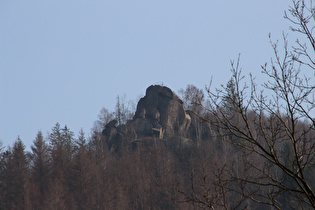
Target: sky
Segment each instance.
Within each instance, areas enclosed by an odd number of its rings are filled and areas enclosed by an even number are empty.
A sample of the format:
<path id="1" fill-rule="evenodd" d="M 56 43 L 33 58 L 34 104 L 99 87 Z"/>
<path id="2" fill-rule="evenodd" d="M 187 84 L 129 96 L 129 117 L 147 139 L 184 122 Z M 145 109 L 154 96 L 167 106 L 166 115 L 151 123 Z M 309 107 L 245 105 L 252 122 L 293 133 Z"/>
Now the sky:
<path id="1" fill-rule="evenodd" d="M 281 39 L 282 32 L 289 32 L 289 23 L 283 18 L 284 12 L 289 8 L 290 0 L 266 0 L 262 1 L 244 0 L 226 0 L 222 1 L 206 0 L 189 1 L 185 0 L 164 0 L 154 1 L 132 0 L 127 1 L 97 0 L 1 0 L 0 5 L 0 138 L 4 146 L 12 145 L 19 135 L 28 149 L 35 138 L 38 131 L 42 131 L 46 135 L 58 121 L 62 127 L 66 124 L 77 136 L 81 127 L 88 135 L 102 107 L 114 111 L 117 96 L 125 94 L 127 99 L 135 102 L 144 95 L 147 87 L 153 84 L 164 84 L 176 92 L 190 83 L 202 89 L 213 80 L 213 86 L 219 86 L 226 83 L 230 77 L 230 61 L 237 59 L 239 52 L 241 56 L 241 64 L 244 74 L 252 73 L 258 81 L 263 80 L 260 74 L 260 66 L 269 61 L 272 53 L 267 34 L 271 33 L 273 40 Z"/>

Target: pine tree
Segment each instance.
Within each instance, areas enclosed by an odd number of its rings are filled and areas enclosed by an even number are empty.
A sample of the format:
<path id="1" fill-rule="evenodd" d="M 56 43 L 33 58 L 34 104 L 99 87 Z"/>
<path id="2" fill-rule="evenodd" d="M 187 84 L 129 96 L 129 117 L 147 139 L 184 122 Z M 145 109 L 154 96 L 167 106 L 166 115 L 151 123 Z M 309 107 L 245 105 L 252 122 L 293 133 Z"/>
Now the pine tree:
<path id="1" fill-rule="evenodd" d="M 52 159 L 52 181 L 49 188 L 50 194 L 49 196 L 58 196 L 54 193 L 56 193 L 64 195 L 60 199 L 59 201 L 59 197 L 55 199 L 51 199 L 47 205 L 51 206 L 53 202 L 54 203 L 58 201 L 60 203 L 55 205 L 61 205 L 61 203 L 66 205 L 68 209 L 73 209 L 73 199 L 71 185 L 72 161 L 74 152 L 74 135 L 72 131 L 66 126 L 62 129 L 60 128 L 60 124 L 56 123 L 52 130 L 51 134 L 49 135 L 50 145 L 50 151 Z M 57 182 L 59 184 L 53 184 Z"/>
<path id="2" fill-rule="evenodd" d="M 48 189 L 48 184 L 50 180 L 51 168 L 50 169 L 51 163 L 49 153 L 48 146 L 44 140 L 43 136 L 41 131 L 39 131 L 33 143 L 35 145 L 31 146 L 32 152 L 32 164 L 31 168 L 32 180 L 32 200 L 34 204 L 34 208 L 37 209 L 43 209 L 44 207 L 44 202 Z"/>
<path id="3" fill-rule="evenodd" d="M 53 176 L 56 178 L 61 179 L 65 176 L 69 169 L 74 151 L 74 135 L 72 131 L 66 126 L 62 129 L 60 128 L 60 124 L 56 123 L 55 127 L 53 128 L 51 133 L 49 137 L 50 143 L 50 149 L 53 163 Z"/>
<path id="4" fill-rule="evenodd" d="M 78 139 L 76 141 L 77 150 L 74 157 L 74 162 L 73 166 L 71 183 L 72 183 L 73 190 L 78 209 L 85 209 L 92 208 L 92 202 L 91 202 L 94 189 L 93 188 L 93 180 L 94 178 L 92 174 L 93 167 L 96 167 L 95 162 L 94 164 L 89 156 L 89 152 L 88 147 L 86 140 L 85 135 L 82 128 L 79 133 Z"/>
<path id="5" fill-rule="evenodd" d="M 12 152 L 8 159 L 5 178 L 6 184 L 6 209 L 26 209 L 30 208 L 29 199 L 29 179 L 28 162 L 27 157 L 25 151 L 25 146 L 19 136 L 13 146 Z"/>
<path id="6" fill-rule="evenodd" d="M 1 140 L 0 142 L 0 209 L 4 209 L 5 201 L 5 180 L 6 158 L 6 153 L 3 148 L 3 144 Z"/>

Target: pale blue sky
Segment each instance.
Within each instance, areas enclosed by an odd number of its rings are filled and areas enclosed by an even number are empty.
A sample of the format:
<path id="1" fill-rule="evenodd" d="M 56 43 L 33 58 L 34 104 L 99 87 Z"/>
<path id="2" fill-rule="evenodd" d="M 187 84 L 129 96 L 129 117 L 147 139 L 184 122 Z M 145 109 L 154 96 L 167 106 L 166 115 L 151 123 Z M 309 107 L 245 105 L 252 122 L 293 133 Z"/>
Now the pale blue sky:
<path id="1" fill-rule="evenodd" d="M 241 63 L 245 73 L 252 72 L 259 80 L 260 65 L 264 64 L 272 55 L 268 37 L 269 31 L 275 39 L 281 39 L 282 31 L 288 31 L 288 22 L 283 19 L 284 10 L 288 9 L 290 1 L 284 0 L 266 0 L 262 1 L 244 0 L 227 0 L 223 1 L 203 0 L 192 1 L 180 0 L 143 1 L 139 0 L 120 1 L 94 0 L 1 0 L 0 5 L 0 138 L 5 146 L 12 145 L 19 135 L 28 148 L 40 129 L 45 135 L 58 121 L 62 126 L 66 124 L 76 135 L 81 127 L 88 134 L 102 107 L 114 110 L 117 95 L 126 94 L 128 99 L 135 100 L 144 93 L 148 86 L 155 83 L 162 83 L 177 92 L 181 88 L 185 88 L 187 84 L 193 84 L 202 89 L 208 84 L 212 75 L 216 86 L 225 84 L 229 77 L 229 61 L 236 58 L 241 52 Z"/>

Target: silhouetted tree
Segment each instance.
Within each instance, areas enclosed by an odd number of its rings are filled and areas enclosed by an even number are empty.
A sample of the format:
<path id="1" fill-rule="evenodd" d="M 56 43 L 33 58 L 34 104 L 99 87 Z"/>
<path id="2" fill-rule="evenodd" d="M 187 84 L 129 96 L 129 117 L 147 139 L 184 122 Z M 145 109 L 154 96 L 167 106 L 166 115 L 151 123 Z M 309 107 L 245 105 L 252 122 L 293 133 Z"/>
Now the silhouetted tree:
<path id="1" fill-rule="evenodd" d="M 132 119 L 134 112 L 134 106 L 132 101 L 126 101 L 126 96 L 124 95 L 122 96 L 117 96 L 117 100 L 115 110 L 115 117 L 119 124 L 120 125 L 125 124 L 128 120 Z"/>
<path id="2" fill-rule="evenodd" d="M 74 156 L 73 164 L 73 168 L 71 176 L 72 177 L 70 181 L 73 188 L 74 197 L 76 201 L 78 209 L 86 209 L 93 208 L 93 190 L 94 184 L 93 167 L 96 167 L 96 164 L 92 160 L 90 156 L 91 155 L 86 141 L 85 135 L 82 129 L 81 129 L 78 137 L 76 141 L 77 150 Z"/>
<path id="3" fill-rule="evenodd" d="M 4 209 L 5 205 L 5 177 L 7 156 L 7 152 L 5 151 L 4 150 L 2 141 L 0 141 L 0 209 Z"/>
<path id="4" fill-rule="evenodd" d="M 207 108 L 207 117 L 200 116 L 203 120 L 215 128 L 216 136 L 241 149 L 236 151 L 237 159 L 222 169 L 221 183 L 228 183 L 224 187 L 225 191 L 233 192 L 239 199 L 241 206 L 250 208 L 254 202 L 261 207 L 267 207 L 279 209 L 286 208 L 302 209 L 315 208 L 314 172 L 315 168 L 315 123 L 313 114 L 315 106 L 314 92 L 315 88 L 309 77 L 302 75 L 302 71 L 309 72 L 315 69 L 314 55 L 315 49 L 315 43 L 313 33 L 315 8 L 311 1 L 293 0 L 293 5 L 284 16 L 293 24 L 292 31 L 300 33 L 306 42 L 299 40 L 289 50 L 287 36 L 283 35 L 283 52 L 279 53 L 278 43 L 270 42 L 275 55 L 269 65 L 262 66 L 262 73 L 269 78 L 261 87 L 265 91 L 260 91 L 252 78 L 249 86 L 245 83 L 239 64 L 239 60 L 231 63 L 232 71 L 232 77 L 226 86 L 212 91 L 211 86 L 207 90 L 210 102 Z M 205 208 L 214 209 L 214 204 L 208 202 L 206 192 L 212 188 L 206 187 L 201 191 L 192 189 L 193 193 L 182 191 L 187 199 L 186 201 Z M 192 187 L 196 187 L 196 179 L 191 179 Z M 202 177 L 199 186 L 206 186 Z"/>
<path id="5" fill-rule="evenodd" d="M 72 131 L 66 126 L 61 129 L 59 123 L 56 123 L 52 130 L 51 134 L 49 135 L 50 145 L 50 151 L 52 159 L 52 181 L 49 188 L 50 195 L 49 195 L 52 199 L 48 205 L 62 205 L 60 206 L 66 205 L 69 209 L 73 208 L 74 200 L 72 191 L 72 187 L 70 183 L 71 177 L 72 161 L 75 149 L 74 144 L 74 135 Z M 63 195 L 62 198 L 58 196 Z"/>
<path id="6" fill-rule="evenodd" d="M 271 66 L 266 65 L 262 66 L 262 73 L 268 77 L 269 81 L 263 84 L 262 88 L 268 92 L 268 96 L 263 92 L 258 92 L 257 87 L 252 78 L 251 89 L 243 82 L 239 67 L 232 62 L 233 84 L 237 87 L 234 95 L 230 95 L 227 89 L 216 91 L 208 90 L 212 105 L 208 110 L 216 120 L 208 120 L 209 123 L 218 127 L 223 139 L 245 150 L 243 159 L 246 163 L 246 176 L 230 173 L 238 186 L 237 191 L 246 198 L 278 208 L 283 208 L 283 205 L 292 206 L 296 208 L 302 208 L 315 207 L 315 190 L 311 187 L 314 179 L 306 176 L 310 170 L 314 170 L 315 145 L 314 130 L 315 121 L 311 114 L 315 106 L 314 93 L 315 87 L 310 82 L 310 78 L 302 75 L 302 67 L 307 71 L 315 68 L 315 64 L 312 59 L 315 51 L 314 38 L 309 30 L 314 20 L 314 8 L 312 4 L 307 4 L 304 0 L 293 1 L 293 5 L 286 16 L 298 29 L 292 27 L 292 30 L 304 34 L 309 43 L 303 43 L 297 41 L 298 47 L 293 47 L 293 51 L 289 51 L 287 37 L 283 36 L 284 44 L 282 57 L 280 56 L 278 44 L 271 42 L 275 57 L 271 61 Z M 229 100 L 235 107 L 237 118 L 233 120 L 226 113 L 221 105 L 220 99 Z M 223 134 L 227 131 L 240 141 L 232 141 Z M 283 149 L 288 150 L 283 153 Z M 313 50 L 308 51 L 309 47 Z"/>
<path id="7" fill-rule="evenodd" d="M 31 193 L 32 197 L 33 207 L 36 209 L 43 209 L 44 207 L 44 201 L 45 201 L 48 190 L 48 185 L 50 181 L 51 169 L 51 161 L 49 153 L 49 148 L 45 141 L 41 131 L 39 131 L 33 143 L 33 146 L 31 146 L 32 152 L 31 176 L 32 189 Z"/>
<path id="8" fill-rule="evenodd" d="M 8 209 L 30 209 L 29 190 L 30 184 L 29 186 L 29 181 L 28 160 L 25 151 L 25 146 L 19 136 L 13 146 L 12 151 L 9 155 L 7 162 L 5 177 L 6 205 L 4 206 Z"/>
<path id="9" fill-rule="evenodd" d="M 111 112 L 108 109 L 104 108 L 103 107 L 98 115 L 98 119 L 94 122 L 94 125 L 92 129 L 92 133 L 94 132 L 101 133 L 107 124 L 108 123 L 115 118 L 115 113 Z"/>
<path id="10" fill-rule="evenodd" d="M 200 111 L 202 111 L 202 107 L 201 106 L 204 101 L 204 94 L 202 89 L 198 89 L 196 86 L 189 84 L 191 85 L 187 85 L 186 89 L 181 89 L 180 88 L 179 93 L 184 103 L 185 108 L 188 110 L 190 110 L 200 114 Z"/>

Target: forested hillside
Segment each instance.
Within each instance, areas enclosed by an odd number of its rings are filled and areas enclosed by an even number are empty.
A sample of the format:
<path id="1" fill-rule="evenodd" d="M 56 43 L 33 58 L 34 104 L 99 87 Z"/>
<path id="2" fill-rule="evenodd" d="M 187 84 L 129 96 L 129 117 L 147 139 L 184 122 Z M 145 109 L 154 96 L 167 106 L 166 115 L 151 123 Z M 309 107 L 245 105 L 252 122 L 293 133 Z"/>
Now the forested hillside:
<path id="1" fill-rule="evenodd" d="M 270 62 L 261 67 L 261 73 L 268 80 L 259 86 L 253 75 L 242 75 L 240 59 L 231 62 L 231 76 L 228 83 L 216 88 L 210 86 L 202 90 L 191 84 L 177 94 L 168 87 L 161 85 L 153 85 L 147 88 L 145 96 L 140 99 L 135 110 L 122 98 L 118 96 L 115 111 L 102 109 L 90 133 L 86 135 L 83 130 L 75 134 L 65 125 L 56 124 L 46 136 L 39 130 L 29 152 L 25 150 L 25 146 L 19 136 L 12 147 L 5 148 L 0 145 L 0 209 L 184 209 L 315 209 L 315 128 L 314 111 L 315 107 L 314 80 L 306 75 L 315 70 L 314 52 L 315 44 L 313 33 L 315 15 L 314 4 L 303 1 L 294 1 L 291 8 L 285 16 L 292 24 L 292 31 L 302 35 L 305 39 L 299 39 L 289 48 L 287 36 L 283 36 L 282 42 L 274 42 L 270 40 L 274 55 Z"/>
<path id="2" fill-rule="evenodd" d="M 124 118 L 130 110 L 121 108 L 125 106 L 121 101 L 117 101 L 117 108 L 115 112 L 110 112 L 103 108 L 89 138 L 82 131 L 76 136 L 67 126 L 55 125 L 47 136 L 43 136 L 42 132 L 38 132 L 30 151 L 26 152 L 22 140 L 18 138 L 12 147 L 1 151 L 0 201 L 2 209 L 195 209 L 196 207 L 238 209 L 265 209 L 269 206 L 273 206 L 269 199 L 269 195 L 277 201 L 276 206 L 283 208 L 296 207 L 301 205 L 296 198 L 277 186 L 266 182 L 266 177 L 257 176 L 256 170 L 263 170 L 266 175 L 274 175 L 286 185 L 295 186 L 294 180 L 279 168 L 274 166 L 262 156 L 251 151 L 246 151 L 241 144 L 243 138 L 238 138 L 229 130 L 210 122 L 218 120 L 214 113 L 202 107 L 205 103 L 203 91 L 191 85 L 180 91 L 184 102 L 167 87 L 157 85 L 148 87 L 145 96 L 139 102 L 134 117 Z M 232 79 L 227 86 L 229 93 L 224 100 L 222 111 L 235 120 L 236 114 L 231 106 L 235 105 L 230 99 L 229 95 L 234 94 L 235 86 Z M 303 141 L 313 145 L 315 133 L 308 123 L 298 122 L 296 132 L 303 133 Z M 280 150 L 278 155 L 286 166 L 290 166 L 290 144 L 275 145 L 275 150 Z M 281 124 L 274 117 L 266 115 L 263 120 L 267 126 L 278 126 L 274 138 L 283 139 Z M 305 169 L 305 179 L 309 180 L 313 189 L 314 168 Z M 252 124 L 258 118 L 252 110 L 249 114 Z M 261 199 L 260 203 L 255 202 L 254 198 Z M 228 141 L 234 141 L 231 145 Z"/>
<path id="3" fill-rule="evenodd" d="M 214 173 L 213 169 L 221 164 L 219 160 L 226 155 L 224 151 L 229 149 L 221 142 L 217 142 L 210 136 L 210 127 L 202 123 L 191 109 L 191 117 L 185 111 L 183 103 L 169 88 L 162 86 L 150 86 L 147 91 L 147 95 L 139 101 L 136 113 L 132 118 L 126 116 L 132 111 L 124 107 L 124 102 L 117 100 L 117 108 L 114 112 L 110 112 L 105 109 L 102 110 L 89 138 L 82 131 L 76 136 L 67 126 L 55 125 L 47 136 L 43 136 L 42 132 L 38 132 L 31 148 L 32 152 L 26 152 L 22 141 L 19 137 L 11 148 L 1 150 L 1 161 L 0 194 L 1 208 L 6 209 L 192 209 L 191 204 L 183 203 L 184 199 L 176 190 L 190 191 L 191 172 L 200 173 L 207 171 Z M 185 92 L 194 98 L 195 91 L 203 93 L 194 86 L 188 86 Z M 182 125 L 175 126 L 184 120 L 178 118 L 180 112 L 185 119 L 185 128 L 181 129 Z"/>

